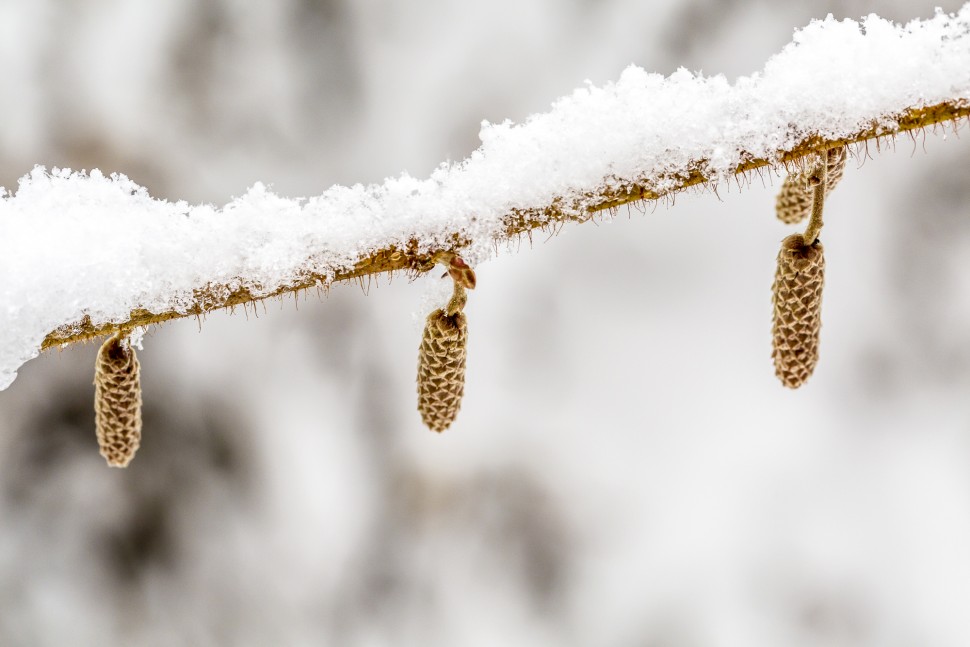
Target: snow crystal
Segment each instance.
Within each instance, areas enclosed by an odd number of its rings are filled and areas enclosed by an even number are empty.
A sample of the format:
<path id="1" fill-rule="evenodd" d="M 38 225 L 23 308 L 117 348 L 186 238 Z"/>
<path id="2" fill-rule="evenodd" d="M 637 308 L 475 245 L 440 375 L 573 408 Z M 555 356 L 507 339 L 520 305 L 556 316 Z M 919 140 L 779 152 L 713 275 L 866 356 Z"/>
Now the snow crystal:
<path id="1" fill-rule="evenodd" d="M 861 21 L 818 20 L 794 34 L 793 42 L 767 63 L 763 71 L 730 84 L 723 76 L 703 77 L 682 69 L 665 78 L 631 65 L 616 82 L 599 87 L 588 84 L 521 125 L 482 123 L 480 148 L 460 164 L 442 165 L 426 180 L 403 175 L 372 186 L 336 186 L 311 199 L 283 199 L 259 183 L 222 208 L 158 200 L 124 176 L 38 168 L 22 179 L 15 193 L 0 191 L 0 390 L 11 384 L 20 365 L 36 356 L 47 333 L 88 316 L 94 324 L 126 320 L 135 307 L 155 312 L 188 309 L 194 291 L 208 285 L 248 288 L 257 295 L 294 282 L 308 271 L 329 276 L 375 250 L 416 239 L 423 251 L 446 246 L 456 232 L 473 242 L 463 254 L 473 265 L 489 258 L 510 209 L 544 207 L 557 198 L 577 199 L 621 178 L 671 178 L 686 172 L 691 161 L 707 159 L 711 173 L 724 178 L 739 164 L 743 152 L 768 158 L 814 132 L 831 139 L 845 136 L 909 107 L 970 98 L 970 8 L 968 4 L 958 13 L 898 26 L 872 15 Z"/>
<path id="2" fill-rule="evenodd" d="M 140 351 L 144 351 L 144 338 L 147 331 L 147 327 L 137 327 L 132 329 L 128 337 L 128 342 L 130 346 Z"/>

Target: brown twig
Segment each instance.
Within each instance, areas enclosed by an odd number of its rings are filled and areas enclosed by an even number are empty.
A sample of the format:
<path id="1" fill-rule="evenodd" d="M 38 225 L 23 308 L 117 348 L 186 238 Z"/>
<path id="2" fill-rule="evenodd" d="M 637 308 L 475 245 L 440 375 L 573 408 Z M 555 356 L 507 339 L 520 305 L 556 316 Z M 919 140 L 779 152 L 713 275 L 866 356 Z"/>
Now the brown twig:
<path id="1" fill-rule="evenodd" d="M 127 320 L 95 326 L 87 318 L 51 331 L 43 341 L 42 349 L 89 340 L 129 329 L 187 317 L 198 317 L 215 310 L 234 307 L 317 287 L 328 287 L 334 283 L 359 280 L 366 276 L 403 271 L 415 276 L 434 268 L 435 254 L 418 254 L 416 240 L 403 249 L 393 248 L 383 249 L 360 259 L 353 268 L 330 276 L 308 273 L 295 283 L 279 287 L 265 294 L 254 295 L 246 288 L 227 290 L 225 285 L 210 285 L 195 291 L 195 304 L 184 311 L 151 312 L 141 309 L 133 310 Z M 687 188 L 711 183 L 711 178 L 704 173 L 706 160 L 698 160 L 673 178 L 675 182 L 671 188 L 661 191 L 650 188 L 661 185 L 659 177 L 622 178 L 612 184 L 623 188 L 607 188 L 571 201 L 559 199 L 542 208 L 512 210 L 505 218 L 504 240 L 511 241 L 538 229 L 558 229 L 565 221 L 585 222 L 601 211 L 615 212 L 617 207 L 639 201 L 656 200 Z M 737 176 L 766 167 L 783 166 L 806 156 L 822 153 L 829 148 L 888 137 L 970 117 L 970 101 L 946 101 L 930 106 L 909 108 L 896 117 L 892 128 L 878 123 L 842 139 L 828 140 L 816 136 L 808 137 L 789 150 L 778 151 L 773 159 L 745 156 L 734 172 Z M 450 251 L 459 252 L 468 242 L 455 232 Z"/>

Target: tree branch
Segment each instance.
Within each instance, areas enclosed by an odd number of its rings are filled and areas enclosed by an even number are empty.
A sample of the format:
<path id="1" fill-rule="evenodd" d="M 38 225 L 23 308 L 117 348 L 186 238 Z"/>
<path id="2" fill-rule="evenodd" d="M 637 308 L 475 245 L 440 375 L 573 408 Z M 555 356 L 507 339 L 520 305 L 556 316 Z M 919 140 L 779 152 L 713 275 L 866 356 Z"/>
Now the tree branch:
<path id="1" fill-rule="evenodd" d="M 353 268 L 328 276 L 309 272 L 294 283 L 277 287 L 269 293 L 254 295 L 246 288 L 232 290 L 224 284 L 210 285 L 196 291 L 193 305 L 184 311 L 151 312 L 141 309 L 133 310 L 127 320 L 94 326 L 88 318 L 49 332 L 42 344 L 42 349 L 90 340 L 124 330 L 187 317 L 198 317 L 218 309 L 231 308 L 314 288 L 327 288 L 334 283 L 362 280 L 366 277 L 400 271 L 416 276 L 434 268 L 433 253 L 417 253 L 417 241 L 412 240 L 406 248 L 389 247 L 359 259 Z M 614 178 L 612 185 L 622 189 L 608 188 L 585 195 L 579 200 L 558 199 L 542 208 L 513 210 L 504 217 L 504 237 L 494 241 L 496 245 L 540 229 L 555 228 L 566 222 L 586 222 L 596 213 L 640 201 L 659 199 L 690 187 L 715 183 L 703 170 L 708 167 L 707 160 L 698 160 L 669 177 Z M 901 110 L 891 126 L 884 120 L 843 139 L 827 140 L 814 136 L 808 137 L 789 150 L 778 150 L 773 160 L 741 154 L 744 161 L 735 168 L 735 175 L 743 175 L 762 168 L 778 169 L 807 156 L 835 147 L 874 140 L 878 143 L 883 139 L 941 124 L 949 124 L 970 116 L 970 101 L 949 101 L 930 106 L 919 106 Z M 469 243 L 457 232 L 451 235 L 453 243 L 451 251 L 459 253 Z M 672 186 L 661 192 L 651 187 Z"/>

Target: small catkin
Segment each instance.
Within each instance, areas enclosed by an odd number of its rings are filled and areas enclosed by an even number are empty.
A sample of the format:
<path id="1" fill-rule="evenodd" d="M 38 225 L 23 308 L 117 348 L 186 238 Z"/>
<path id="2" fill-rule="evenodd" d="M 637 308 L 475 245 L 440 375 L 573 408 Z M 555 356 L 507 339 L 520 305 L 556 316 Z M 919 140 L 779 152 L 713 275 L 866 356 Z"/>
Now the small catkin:
<path id="1" fill-rule="evenodd" d="M 100 349 L 96 360 L 95 387 L 95 406 L 96 432 L 101 454 L 111 467 L 126 467 L 132 459 L 140 444 L 142 423 L 141 410 L 140 365 L 133 349 L 126 338 L 118 334 L 106 340 Z"/>
<path id="2" fill-rule="evenodd" d="M 813 202 L 813 190 L 809 182 L 809 173 L 800 172 L 788 175 L 785 179 L 776 200 L 776 214 L 779 220 L 787 224 L 796 224 L 804 220 L 811 211 Z M 826 196 L 836 186 L 843 176 L 847 157 L 846 148 L 842 147 L 829 149 L 827 157 L 827 175 Z"/>
<path id="3" fill-rule="evenodd" d="M 829 149 L 827 159 L 827 178 L 826 195 L 838 185 L 844 174 L 847 157 L 847 148 L 841 145 L 840 147 Z"/>
<path id="4" fill-rule="evenodd" d="M 467 334 L 467 321 L 464 313 L 457 309 L 450 316 L 445 309 L 437 309 L 427 319 L 419 352 L 418 373 L 418 408 L 424 422 L 432 431 L 441 433 L 450 426 L 457 416 L 464 390 Z"/>
<path id="5" fill-rule="evenodd" d="M 776 374 L 785 387 L 799 388 L 811 375 L 818 361 L 818 353 L 822 289 L 824 281 L 824 258 L 822 244 L 818 241 L 806 246 L 803 234 L 795 234 L 784 239 L 778 258 L 777 270 L 773 288 L 774 319 L 773 324 L 773 357 Z"/>

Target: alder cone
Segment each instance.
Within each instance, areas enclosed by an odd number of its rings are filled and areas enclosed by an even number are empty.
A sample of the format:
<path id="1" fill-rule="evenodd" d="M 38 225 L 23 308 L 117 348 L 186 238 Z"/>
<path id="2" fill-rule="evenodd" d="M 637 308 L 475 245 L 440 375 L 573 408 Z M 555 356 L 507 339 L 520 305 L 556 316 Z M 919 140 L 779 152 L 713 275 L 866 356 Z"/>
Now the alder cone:
<path id="1" fill-rule="evenodd" d="M 467 319 L 461 311 L 449 316 L 444 310 L 438 309 L 427 318 L 419 353 L 417 386 L 418 390 L 418 408 L 424 422 L 432 431 L 441 433 L 450 426 L 457 416 L 464 390 L 467 332 Z"/>
<path id="2" fill-rule="evenodd" d="M 140 445 L 142 424 L 141 411 L 140 365 L 134 351 L 127 340 L 115 335 L 104 342 L 97 356 L 95 378 L 95 406 L 96 432 L 101 454 L 110 466 L 126 468 Z"/>
<path id="3" fill-rule="evenodd" d="M 788 175 L 783 182 L 781 189 L 776 199 L 776 214 L 779 220 L 787 224 L 796 224 L 804 220 L 811 213 L 814 197 L 814 189 L 809 184 L 808 173 L 801 172 Z M 847 155 L 845 147 L 829 149 L 827 160 L 827 174 L 826 195 L 831 192 L 843 177 Z"/>
<path id="4" fill-rule="evenodd" d="M 773 324 L 773 357 L 776 374 L 784 386 L 797 389 L 811 376 L 817 363 L 820 327 L 821 299 L 824 280 L 824 258 L 822 244 L 817 241 L 807 246 L 801 233 L 784 238 L 779 256 L 773 290 L 774 319 Z"/>
<path id="5" fill-rule="evenodd" d="M 778 219 L 784 223 L 792 225 L 801 222 L 810 213 L 814 199 L 813 192 L 804 174 L 789 174 L 784 180 L 776 199 L 776 214 Z"/>
<path id="6" fill-rule="evenodd" d="M 844 174 L 847 157 L 847 149 L 843 146 L 828 150 L 827 165 L 827 186 L 826 195 L 838 185 Z"/>

